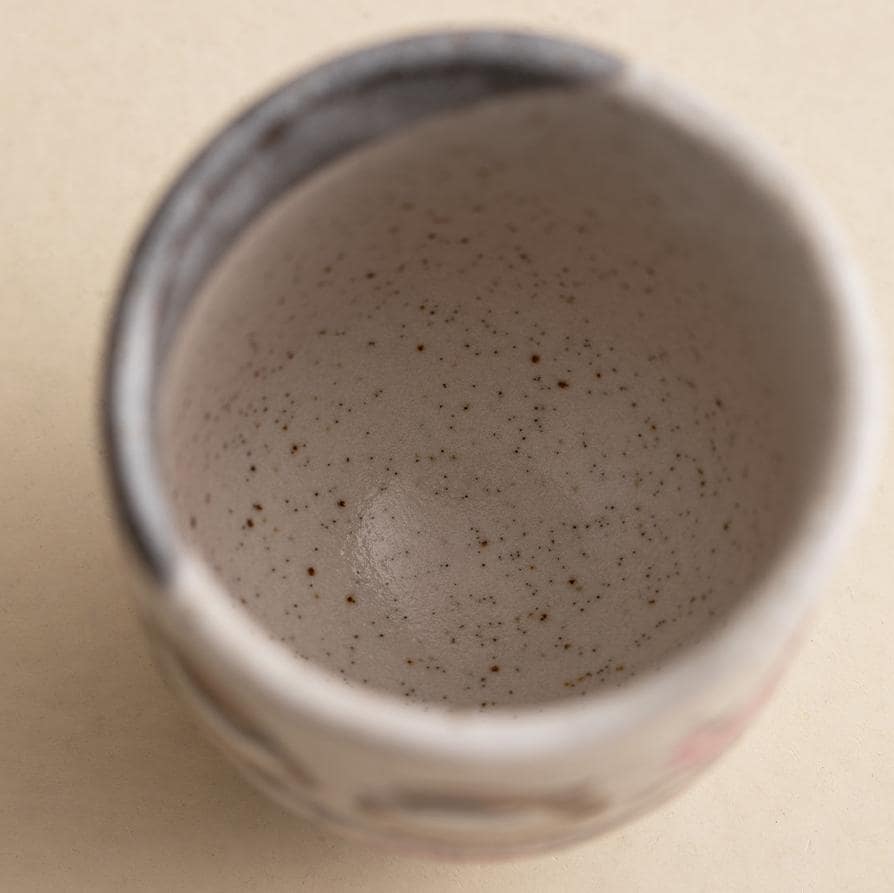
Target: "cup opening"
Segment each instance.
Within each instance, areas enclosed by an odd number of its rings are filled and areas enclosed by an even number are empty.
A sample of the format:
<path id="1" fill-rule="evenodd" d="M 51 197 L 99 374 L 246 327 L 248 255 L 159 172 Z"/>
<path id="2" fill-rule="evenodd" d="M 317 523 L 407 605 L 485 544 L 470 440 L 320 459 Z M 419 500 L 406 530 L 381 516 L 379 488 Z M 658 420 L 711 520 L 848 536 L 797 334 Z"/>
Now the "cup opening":
<path id="1" fill-rule="evenodd" d="M 855 288 L 809 204 L 773 165 L 730 139 L 679 96 L 647 79 L 614 71 L 595 84 L 551 84 L 444 112 L 347 154 L 285 192 L 240 236 L 264 164 L 220 194 L 204 192 L 211 243 L 231 223 L 235 244 L 206 271 L 207 245 L 183 253 L 168 281 L 203 282 L 198 297 L 184 287 L 158 320 L 141 305 L 157 336 L 151 379 L 139 382 L 155 478 L 152 499 L 172 550 L 189 546 L 262 627 L 327 673 L 373 690 L 433 708 L 527 712 L 574 698 L 629 697 L 743 635 L 749 618 L 781 635 L 802 616 L 808 596 L 781 592 L 793 560 L 828 549 L 839 533 L 855 478 L 841 456 L 868 443 L 851 350 L 864 334 L 849 315 Z M 246 147 L 232 136 L 198 164 L 224 171 Z M 135 355 L 139 336 L 133 314 L 120 341 Z M 140 487 L 131 479 L 127 500 L 137 506 Z M 154 525 L 144 513 L 140 537 Z"/>

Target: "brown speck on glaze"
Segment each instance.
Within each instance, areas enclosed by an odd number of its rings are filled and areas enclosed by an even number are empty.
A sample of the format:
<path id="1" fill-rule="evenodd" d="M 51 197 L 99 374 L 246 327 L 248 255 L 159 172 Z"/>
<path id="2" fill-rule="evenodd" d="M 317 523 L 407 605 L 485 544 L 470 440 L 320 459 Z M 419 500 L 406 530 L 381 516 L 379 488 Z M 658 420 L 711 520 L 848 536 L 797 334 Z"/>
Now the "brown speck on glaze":
<path id="1" fill-rule="evenodd" d="M 709 188 L 690 178 L 693 147 L 668 129 L 642 143 L 637 138 L 638 109 L 610 110 L 598 95 L 585 99 L 543 94 L 482 105 L 429 122 L 330 164 L 261 215 L 208 278 L 176 343 L 160 406 L 166 473 L 178 524 L 245 610 L 286 647 L 350 685 L 384 690 L 403 700 L 472 710 L 538 705 L 618 686 L 654 670 L 719 624 L 773 560 L 808 463 L 799 462 L 798 437 L 807 437 L 791 346 L 800 329 L 789 285 L 806 277 L 760 226 L 749 232 L 749 257 L 761 257 L 759 270 L 738 249 L 737 230 L 756 208 L 736 178 L 718 168 Z"/>

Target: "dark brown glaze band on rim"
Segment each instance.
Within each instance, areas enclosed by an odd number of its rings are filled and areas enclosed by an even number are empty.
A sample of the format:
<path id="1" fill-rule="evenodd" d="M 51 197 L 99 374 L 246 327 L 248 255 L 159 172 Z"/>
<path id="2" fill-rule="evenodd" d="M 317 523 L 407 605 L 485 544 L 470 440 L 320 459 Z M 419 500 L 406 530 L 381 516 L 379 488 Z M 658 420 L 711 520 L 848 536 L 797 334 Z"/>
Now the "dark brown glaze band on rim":
<path id="1" fill-rule="evenodd" d="M 271 202 L 301 179 L 352 150 L 427 117 L 500 95 L 544 89 L 574 89 L 608 77 L 622 68 L 620 60 L 592 49 L 553 39 L 515 33 L 479 32 L 421 36 L 378 46 L 331 62 L 300 76 L 266 96 L 233 121 L 197 155 L 166 193 L 132 253 L 118 297 L 107 344 L 102 411 L 112 488 L 119 513 L 143 562 L 158 581 L 165 583 L 178 540 L 164 499 L 153 443 L 153 407 L 159 373 L 178 323 L 205 275 L 241 231 Z"/>

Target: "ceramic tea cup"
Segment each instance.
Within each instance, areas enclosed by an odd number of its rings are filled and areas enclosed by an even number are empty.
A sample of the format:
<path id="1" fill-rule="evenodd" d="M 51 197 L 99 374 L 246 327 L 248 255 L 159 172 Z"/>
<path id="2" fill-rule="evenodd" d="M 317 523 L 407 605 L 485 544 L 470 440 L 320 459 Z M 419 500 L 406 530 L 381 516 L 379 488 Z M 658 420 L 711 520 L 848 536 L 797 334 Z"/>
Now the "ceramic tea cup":
<path id="1" fill-rule="evenodd" d="M 799 181 L 735 125 L 642 67 L 585 47 L 539 36 L 483 32 L 416 37 L 347 56 L 297 78 L 257 103 L 212 140 L 172 187 L 136 249 L 121 291 L 107 366 L 106 419 L 113 480 L 124 520 L 147 574 L 139 604 L 160 663 L 174 686 L 251 781 L 290 808 L 362 838 L 438 855 L 477 858 L 533 851 L 592 835 L 676 793 L 735 738 L 773 688 L 802 630 L 867 487 L 877 438 L 879 367 L 858 276 L 825 209 Z"/>

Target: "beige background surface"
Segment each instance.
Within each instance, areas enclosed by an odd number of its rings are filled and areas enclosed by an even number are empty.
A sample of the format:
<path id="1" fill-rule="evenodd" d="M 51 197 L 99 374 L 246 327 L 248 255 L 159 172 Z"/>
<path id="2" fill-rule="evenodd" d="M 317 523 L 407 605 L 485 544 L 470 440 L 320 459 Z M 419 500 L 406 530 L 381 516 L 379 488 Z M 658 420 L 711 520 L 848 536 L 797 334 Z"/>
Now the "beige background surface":
<path id="1" fill-rule="evenodd" d="M 692 791 L 655 814 L 597 841 L 550 857 L 492 866 L 447 866 L 379 854 L 324 834 L 263 801 L 200 737 L 150 665 L 128 595 L 130 574 L 104 491 L 96 416 L 98 358 L 114 284 L 131 240 L 166 180 L 233 109 L 297 69 L 359 42 L 435 25 L 510 23 L 556 29 L 647 60 L 689 83 L 767 136 L 826 192 L 864 261 L 888 345 L 894 343 L 894 5 L 888 0 L 750 0 L 672 0 L 432 2 L 329 0 L 322 2 L 49 2 L 0 0 L 0 527 L 0 890 L 31 890 L 596 891 L 894 890 L 894 703 L 890 638 L 894 632 L 894 470 L 892 451 L 862 535 L 828 586 L 828 599 L 803 654 L 778 695 L 740 746 Z"/>

